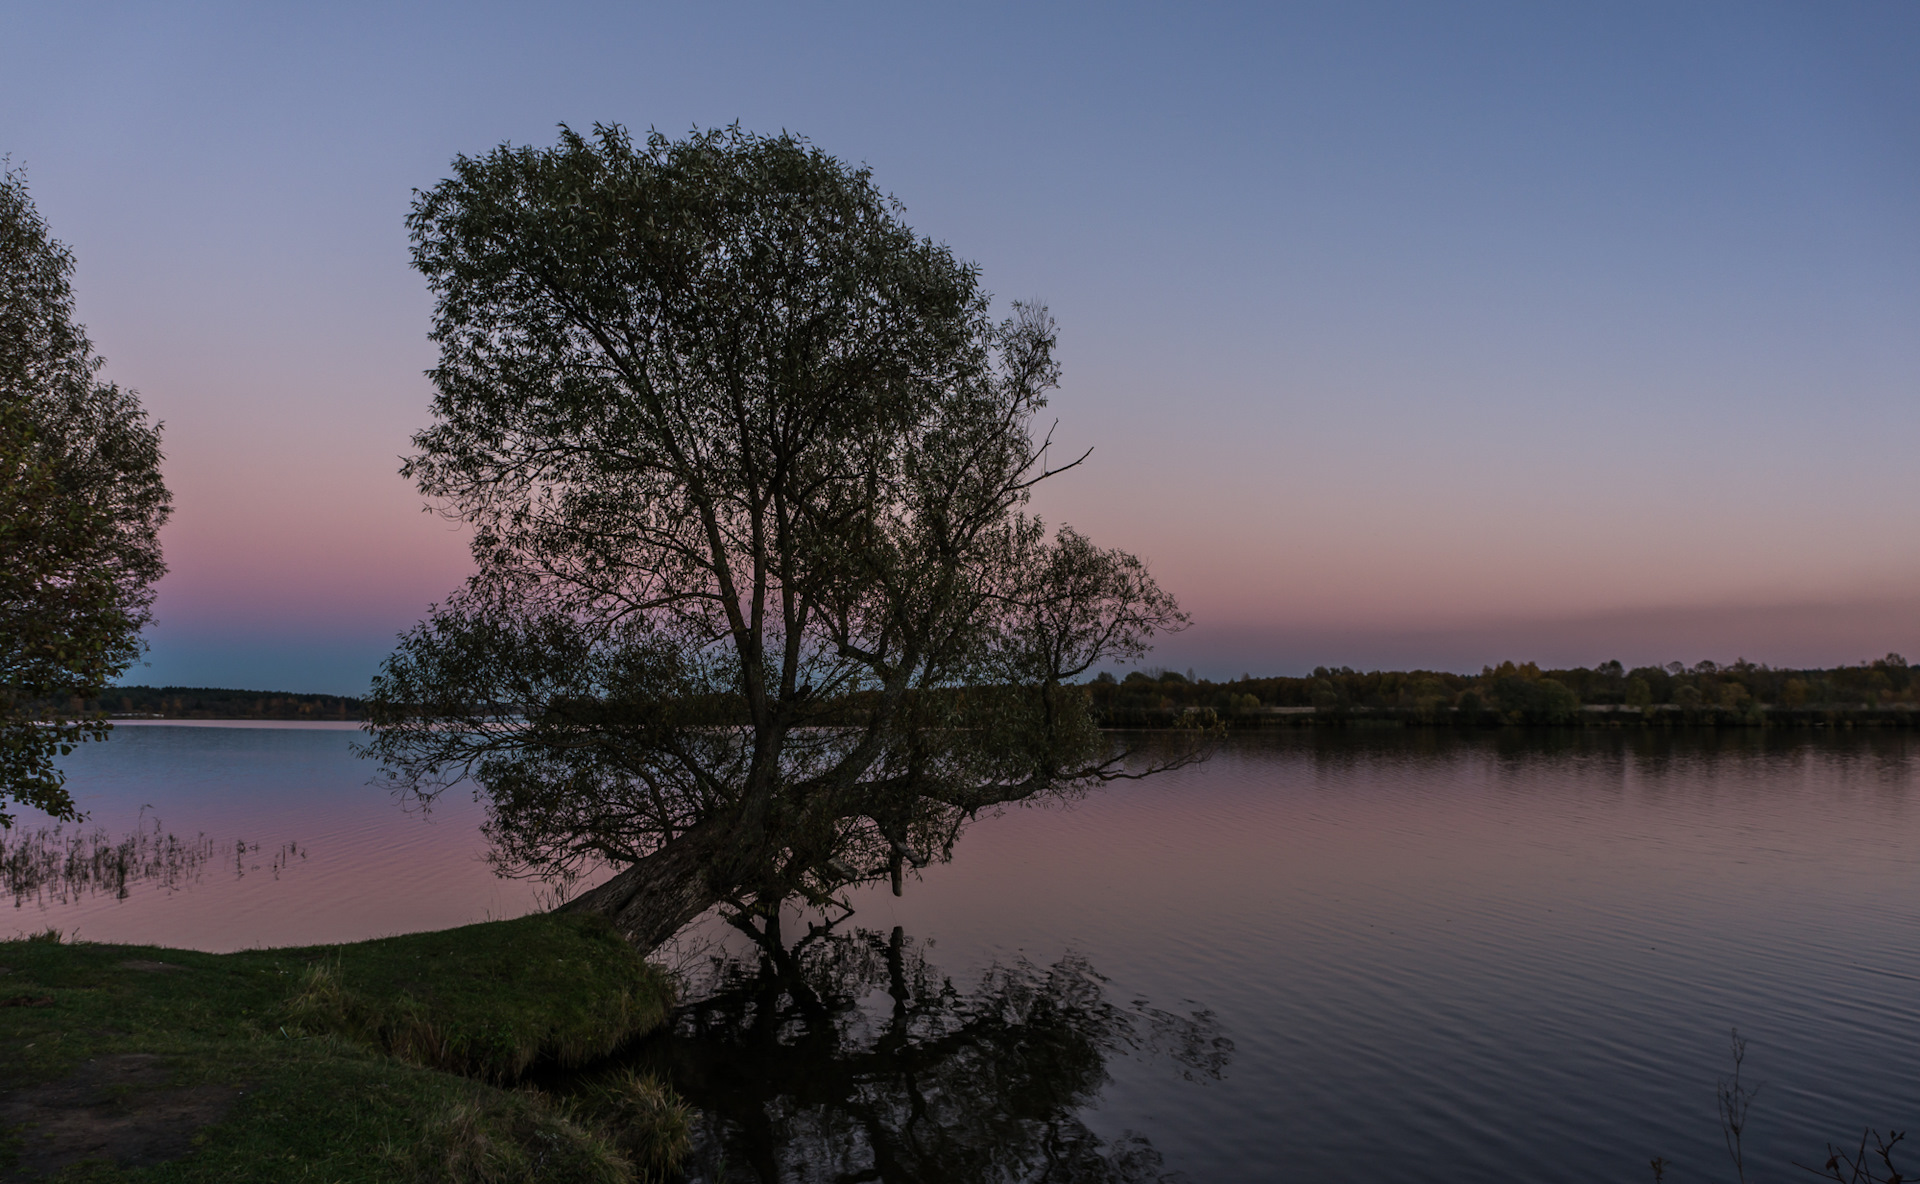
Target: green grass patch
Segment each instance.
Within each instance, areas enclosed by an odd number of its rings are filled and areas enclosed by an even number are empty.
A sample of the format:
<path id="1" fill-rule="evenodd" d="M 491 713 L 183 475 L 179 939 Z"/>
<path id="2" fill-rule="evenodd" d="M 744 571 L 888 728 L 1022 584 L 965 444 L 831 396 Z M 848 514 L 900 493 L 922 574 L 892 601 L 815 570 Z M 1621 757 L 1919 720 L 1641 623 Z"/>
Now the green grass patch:
<path id="1" fill-rule="evenodd" d="M 662 1022 L 672 1003 L 670 984 L 609 928 L 591 917 L 541 916 L 339 946 L 208 954 L 184 950 L 32 940 L 0 943 L 0 1129 L 0 1179 L 191 1181 L 275 1179 L 293 1181 L 633 1181 L 663 1176 L 685 1144 L 686 1116 L 672 1096 L 649 1080 L 615 1077 L 565 1097 L 509 1085 L 533 1064 L 585 1064 Z"/>
<path id="2" fill-rule="evenodd" d="M 572 1067 L 599 1059 L 627 1040 L 662 1023 L 672 1003 L 664 980 L 610 926 L 588 917 L 541 915 L 522 919 L 331 947 L 273 952 L 306 961 L 300 985 L 287 1002 L 289 1022 L 308 1034 L 332 1034 L 364 1041 L 404 1060 L 496 1082 L 514 1081 L 538 1060 Z"/>

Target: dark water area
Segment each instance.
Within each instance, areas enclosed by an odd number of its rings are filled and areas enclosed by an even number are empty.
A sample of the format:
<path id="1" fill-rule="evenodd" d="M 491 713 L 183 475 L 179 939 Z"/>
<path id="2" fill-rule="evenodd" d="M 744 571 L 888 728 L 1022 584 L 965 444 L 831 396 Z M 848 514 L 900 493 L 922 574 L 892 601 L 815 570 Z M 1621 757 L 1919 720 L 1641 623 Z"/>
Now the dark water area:
<path id="1" fill-rule="evenodd" d="M 951 864 L 929 868 L 901 897 L 863 891 L 850 921 L 812 938 L 796 914 L 777 958 L 711 924 L 668 951 L 691 988 L 673 1029 L 626 1054 L 670 1076 L 701 1112 L 696 1180 L 1649 1180 L 1648 1159 L 1666 1156 L 1669 1180 L 1732 1179 L 1714 1109 L 1732 1026 L 1749 1040 L 1746 1080 L 1764 1082 L 1746 1135 L 1751 1176 L 1785 1178 L 1867 1124 L 1907 1128 L 1920 1113 L 1920 754 L 1906 733 L 1620 732 L 1486 736 L 1383 730 L 1236 737 L 1208 765 L 978 822 Z M 147 803 L 172 829 L 298 845 L 307 857 L 271 876 L 210 874 L 180 886 L 16 907 L 15 930 L 78 923 L 83 937 L 219 947 L 348 939 L 513 914 L 536 906 L 535 887 L 490 879 L 472 802 L 450 802 L 427 818 L 401 812 L 346 750 L 352 733 L 127 728 L 71 764 L 75 794 L 109 829 Z"/>
<path id="2" fill-rule="evenodd" d="M 1021 959 L 993 965 L 964 989 L 940 971 L 926 948 L 897 927 L 891 931 L 816 932 L 763 958 L 717 958 L 668 1032 L 645 1040 L 621 1059 L 672 1083 L 700 1117 L 689 1176 L 699 1180 L 866 1179 L 907 1180 L 1160 1180 L 1164 1163 L 1148 1138 L 1131 1132 L 1103 1140 L 1081 1116 L 1097 1104 L 1116 1056 L 1152 1061 L 1182 1080 L 1221 1080 L 1235 1049 L 1206 1011 L 1183 1015 L 1113 998 L 1107 981 L 1086 959 L 1070 953 L 1043 967 Z"/>

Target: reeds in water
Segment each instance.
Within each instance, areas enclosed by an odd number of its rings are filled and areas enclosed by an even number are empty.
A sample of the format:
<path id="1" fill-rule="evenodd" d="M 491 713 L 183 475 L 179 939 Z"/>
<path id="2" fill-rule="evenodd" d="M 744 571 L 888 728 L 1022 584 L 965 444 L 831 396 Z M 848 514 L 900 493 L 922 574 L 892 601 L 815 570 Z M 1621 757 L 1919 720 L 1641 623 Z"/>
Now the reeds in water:
<path id="1" fill-rule="evenodd" d="M 0 873 L 17 909 L 30 901 L 42 907 L 67 904 L 87 896 L 106 895 L 125 900 L 135 885 L 146 883 L 164 891 L 176 891 L 197 880 L 216 858 L 231 853 L 236 877 L 265 869 L 276 878 L 293 860 L 305 858 L 305 851 L 296 843 L 283 844 L 263 865 L 250 859 L 260 851 L 259 844 L 238 840 L 230 846 L 219 844 L 202 833 L 188 840 L 166 831 L 158 818 L 149 822 L 144 817 L 128 836 L 115 840 L 104 828 L 70 830 L 61 825 L 29 831 L 0 832 Z"/>

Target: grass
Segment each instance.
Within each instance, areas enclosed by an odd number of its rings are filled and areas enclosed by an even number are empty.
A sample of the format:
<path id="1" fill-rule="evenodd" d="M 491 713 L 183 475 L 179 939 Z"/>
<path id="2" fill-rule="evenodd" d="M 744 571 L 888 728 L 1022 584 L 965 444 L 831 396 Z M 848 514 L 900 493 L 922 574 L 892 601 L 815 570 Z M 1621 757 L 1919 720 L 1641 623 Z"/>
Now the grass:
<path id="1" fill-rule="evenodd" d="M 363 1041 L 405 1060 L 496 1082 L 512 1082 L 537 1060 L 571 1067 L 599 1059 L 633 1036 L 652 1029 L 664 1019 L 672 999 L 664 980 L 609 926 L 586 918 L 543 916 L 312 950 L 278 951 L 307 961 L 298 990 L 287 1000 L 290 1022 L 311 1035 L 333 1034 Z"/>
<path id="2" fill-rule="evenodd" d="M 614 1077 L 564 1096 L 512 1086 L 531 1065 L 585 1065 L 663 1021 L 672 1002 L 669 982 L 604 924 L 592 918 L 546 915 L 339 946 L 213 954 L 147 947 L 60 943 L 56 937 L 0 943 L 0 1133 L 0 1178 L 118 1181 L 639 1181 L 665 1175 L 685 1146 L 686 1116 L 670 1093 L 648 1079 Z"/>

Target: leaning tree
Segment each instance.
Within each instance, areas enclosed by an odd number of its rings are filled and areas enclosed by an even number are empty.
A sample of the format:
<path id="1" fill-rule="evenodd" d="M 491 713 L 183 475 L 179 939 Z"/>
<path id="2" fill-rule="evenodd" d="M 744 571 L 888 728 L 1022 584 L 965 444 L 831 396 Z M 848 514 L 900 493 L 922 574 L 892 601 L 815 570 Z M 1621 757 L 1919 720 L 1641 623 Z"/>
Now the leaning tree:
<path id="1" fill-rule="evenodd" d="M 9 798 L 69 821 L 79 815 L 55 760 L 81 741 L 104 738 L 109 724 L 83 707 L 142 653 L 141 631 L 150 619 L 154 583 L 164 571 L 157 533 L 171 506 L 160 472 L 159 427 L 149 422 L 135 393 L 97 379 L 101 360 L 73 315 L 72 252 L 51 237 L 18 172 L 0 173 L 0 826 L 10 826 Z"/>
<path id="2" fill-rule="evenodd" d="M 472 526 L 477 575 L 402 639 L 374 684 L 367 750 L 403 791 L 427 799 L 470 777 L 488 802 L 487 830 L 501 871 L 562 881 L 594 868 L 614 874 L 565 906 L 605 914 L 636 943 L 652 946 L 716 903 L 777 929 L 780 903 L 796 897 L 830 909 L 843 889 L 943 858 L 976 812 L 1142 772 L 1098 728 L 1076 679 L 1103 661 L 1132 659 L 1187 618 L 1136 558 L 1042 524 L 1023 510 L 1034 484 L 1058 471 L 1032 424 L 1057 376 L 1054 322 L 1033 304 L 995 321 L 974 268 L 911 230 L 869 177 L 792 136 L 761 137 L 733 128 L 676 140 L 601 126 L 546 149 L 508 146 L 454 163 L 453 176 L 417 197 L 410 219 L 414 261 L 436 296 L 435 418 L 402 470 L 447 512 Z"/>

